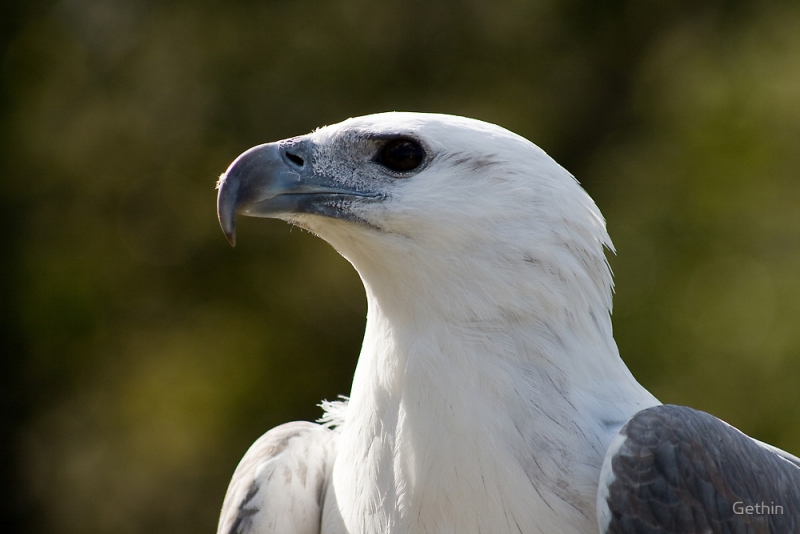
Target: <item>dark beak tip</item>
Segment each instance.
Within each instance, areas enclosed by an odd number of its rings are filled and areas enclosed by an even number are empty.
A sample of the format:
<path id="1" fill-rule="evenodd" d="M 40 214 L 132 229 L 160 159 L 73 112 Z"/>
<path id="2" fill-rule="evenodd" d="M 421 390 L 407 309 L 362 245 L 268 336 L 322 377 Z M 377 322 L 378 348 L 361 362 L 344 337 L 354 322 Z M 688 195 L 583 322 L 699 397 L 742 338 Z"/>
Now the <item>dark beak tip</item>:
<path id="1" fill-rule="evenodd" d="M 232 247 L 234 247 L 236 243 L 235 211 L 230 210 L 218 210 L 218 218 L 220 226 L 227 240 Z"/>
<path id="2" fill-rule="evenodd" d="M 236 214 L 238 188 L 228 180 L 227 173 L 223 173 L 217 184 L 218 193 L 217 206 L 218 221 L 225 236 L 231 246 L 235 246 L 236 240 L 235 218 Z"/>
<path id="3" fill-rule="evenodd" d="M 231 247 L 235 247 L 236 245 L 236 235 L 235 230 L 230 232 L 225 232 L 225 236 Z"/>

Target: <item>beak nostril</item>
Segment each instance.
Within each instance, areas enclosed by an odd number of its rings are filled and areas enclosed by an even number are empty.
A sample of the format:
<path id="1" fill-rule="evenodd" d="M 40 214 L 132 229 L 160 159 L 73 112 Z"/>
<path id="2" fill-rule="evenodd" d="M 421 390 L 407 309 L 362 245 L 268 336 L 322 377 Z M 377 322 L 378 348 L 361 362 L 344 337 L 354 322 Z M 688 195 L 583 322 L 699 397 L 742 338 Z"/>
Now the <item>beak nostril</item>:
<path id="1" fill-rule="evenodd" d="M 304 162 L 303 158 L 297 155 L 287 151 L 286 156 L 291 162 L 300 167 L 304 166 Z"/>

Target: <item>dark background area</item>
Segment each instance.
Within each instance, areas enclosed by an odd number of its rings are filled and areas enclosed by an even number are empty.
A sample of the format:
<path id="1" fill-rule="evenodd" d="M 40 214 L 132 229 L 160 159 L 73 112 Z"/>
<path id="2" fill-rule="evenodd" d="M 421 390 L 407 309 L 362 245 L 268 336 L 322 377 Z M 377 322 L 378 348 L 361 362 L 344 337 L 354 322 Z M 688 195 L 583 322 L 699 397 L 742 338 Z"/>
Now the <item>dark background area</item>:
<path id="1" fill-rule="evenodd" d="M 800 6 L 792 1 L 406 1 L 228 1 L 41 0 L 1 6 L 0 175 L 2 358 L 0 377 L 1 532 L 104 533 L 213 532 L 228 480 L 242 453 L 260 433 L 286 420 L 319 418 L 319 400 L 347 394 L 363 331 L 366 299 L 354 270 L 322 241 L 278 221 L 241 220 L 237 249 L 228 247 L 215 219 L 215 180 L 235 156 L 252 145 L 299 134 L 352 116 L 387 110 L 433 111 L 471 116 L 504 126 L 533 140 L 578 177 L 603 210 L 616 246 L 615 330 L 621 354 L 639 380 L 663 401 L 709 411 L 762 440 L 800 454 Z"/>

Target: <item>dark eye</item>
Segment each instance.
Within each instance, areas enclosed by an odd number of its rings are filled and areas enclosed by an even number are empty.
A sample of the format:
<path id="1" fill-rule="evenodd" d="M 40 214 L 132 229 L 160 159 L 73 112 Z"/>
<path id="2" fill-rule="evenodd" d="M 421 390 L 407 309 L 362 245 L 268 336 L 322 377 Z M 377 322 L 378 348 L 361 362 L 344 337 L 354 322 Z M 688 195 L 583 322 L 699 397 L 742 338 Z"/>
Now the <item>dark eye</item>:
<path id="1" fill-rule="evenodd" d="M 377 162 L 391 170 L 398 172 L 405 172 L 410 171 L 418 167 L 422 162 L 425 154 L 421 145 L 417 142 L 411 139 L 395 139 L 387 142 L 381 149 L 376 158 Z"/>

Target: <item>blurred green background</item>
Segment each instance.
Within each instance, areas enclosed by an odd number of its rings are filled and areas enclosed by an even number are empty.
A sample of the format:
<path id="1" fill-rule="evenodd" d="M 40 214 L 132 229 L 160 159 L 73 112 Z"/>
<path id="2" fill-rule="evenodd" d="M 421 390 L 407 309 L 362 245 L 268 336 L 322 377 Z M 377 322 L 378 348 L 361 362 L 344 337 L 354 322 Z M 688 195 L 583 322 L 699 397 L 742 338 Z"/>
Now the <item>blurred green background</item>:
<path id="1" fill-rule="evenodd" d="M 436 111 L 470 116 L 504 125 L 539 144 L 579 178 L 604 212 L 619 255 L 611 259 L 616 274 L 615 329 L 621 353 L 639 380 L 665 402 L 693 405 L 798 455 L 800 448 L 800 5 L 795 1 L 405 1 L 343 0 L 339 1 L 38 0 L 4 3 L 0 10 L 2 57 L 0 189 L 2 317 L 2 532 L 99 533 L 213 532 L 229 476 L 246 448 L 263 431 L 286 420 L 318 418 L 318 400 L 347 394 L 363 331 L 365 300 L 356 272 L 325 243 L 279 221 L 241 220 L 237 249 L 228 247 L 215 218 L 215 180 L 237 154 L 255 144 L 292 136 L 353 116 L 385 110 Z"/>

